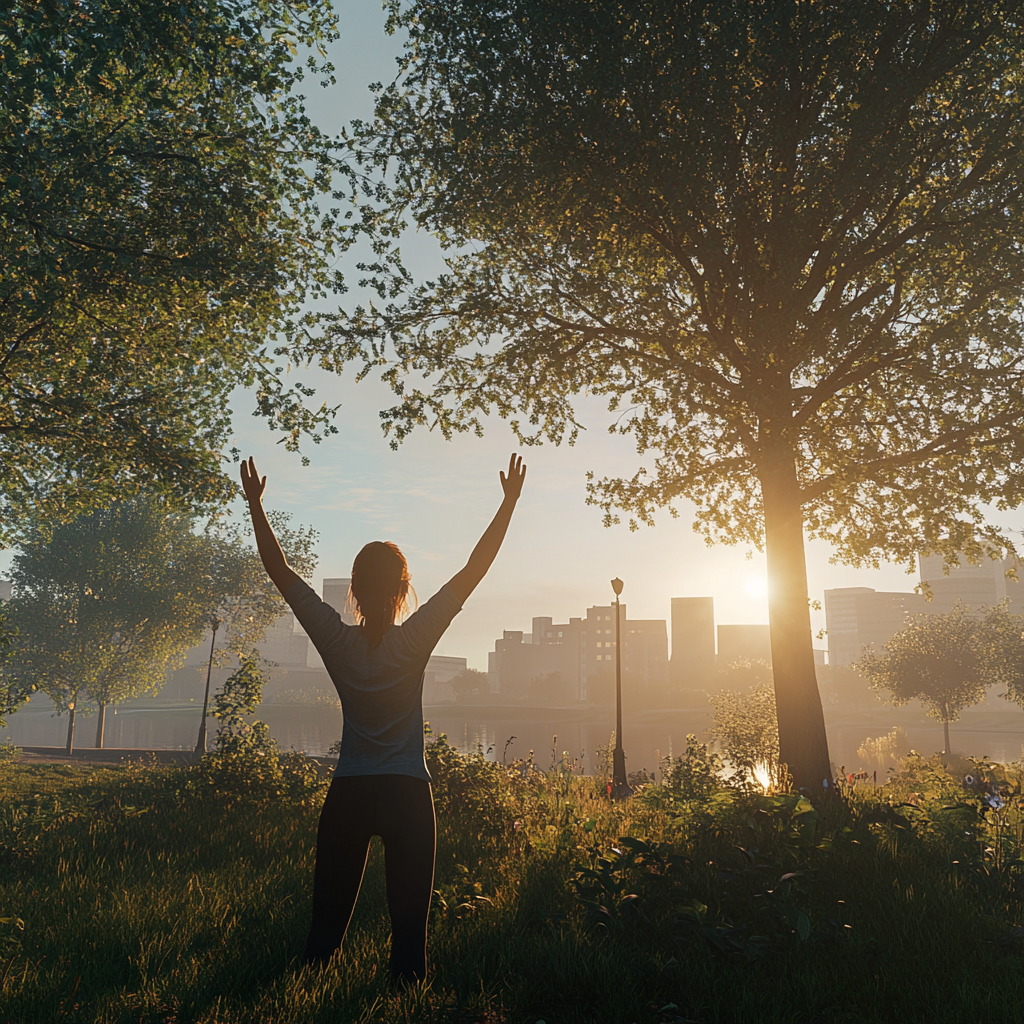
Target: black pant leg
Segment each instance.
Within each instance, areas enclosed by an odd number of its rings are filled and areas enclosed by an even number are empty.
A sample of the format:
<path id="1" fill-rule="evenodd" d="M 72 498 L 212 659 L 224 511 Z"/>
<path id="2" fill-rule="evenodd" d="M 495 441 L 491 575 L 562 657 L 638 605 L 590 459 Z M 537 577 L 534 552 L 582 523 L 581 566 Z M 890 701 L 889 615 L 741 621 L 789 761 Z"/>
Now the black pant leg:
<path id="1" fill-rule="evenodd" d="M 391 971 L 395 980 L 414 981 L 426 976 L 426 937 L 429 909 L 433 888 L 436 835 L 436 825 L 430 784 L 424 780 L 402 775 L 378 776 L 380 782 L 377 812 L 377 825 L 384 844 L 388 908 L 392 924 Z"/>
<path id="2" fill-rule="evenodd" d="M 371 777 L 343 777 L 333 779 L 319 819 L 314 878 L 312 920 L 305 953 L 306 964 L 323 964 L 342 945 L 358 895 L 365 867 L 370 839 L 375 830 L 374 812 L 375 800 Z"/>

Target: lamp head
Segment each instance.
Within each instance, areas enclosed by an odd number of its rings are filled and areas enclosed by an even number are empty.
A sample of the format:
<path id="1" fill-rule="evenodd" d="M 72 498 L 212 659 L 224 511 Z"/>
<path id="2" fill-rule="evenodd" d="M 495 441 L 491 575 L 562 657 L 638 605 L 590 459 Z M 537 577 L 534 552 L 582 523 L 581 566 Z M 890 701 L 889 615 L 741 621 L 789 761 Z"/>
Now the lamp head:
<path id="1" fill-rule="evenodd" d="M 617 577 L 611 581 L 611 586 L 617 598 L 622 592 L 624 584 L 622 580 Z"/>

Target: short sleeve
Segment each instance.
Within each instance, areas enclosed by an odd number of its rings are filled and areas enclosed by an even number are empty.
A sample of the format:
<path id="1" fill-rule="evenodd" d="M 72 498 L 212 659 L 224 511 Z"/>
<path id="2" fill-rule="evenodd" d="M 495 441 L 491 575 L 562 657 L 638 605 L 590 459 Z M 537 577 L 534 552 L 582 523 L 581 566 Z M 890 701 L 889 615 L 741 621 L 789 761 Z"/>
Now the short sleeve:
<path id="1" fill-rule="evenodd" d="M 298 621 L 317 650 L 321 652 L 340 639 L 346 627 L 335 609 L 323 601 L 309 585 L 301 580 L 292 585 L 284 595 L 285 600 L 293 610 Z"/>
<path id="2" fill-rule="evenodd" d="M 446 584 L 402 624 L 402 636 L 414 654 L 431 652 L 457 613 L 461 610 L 462 604 L 453 590 Z"/>

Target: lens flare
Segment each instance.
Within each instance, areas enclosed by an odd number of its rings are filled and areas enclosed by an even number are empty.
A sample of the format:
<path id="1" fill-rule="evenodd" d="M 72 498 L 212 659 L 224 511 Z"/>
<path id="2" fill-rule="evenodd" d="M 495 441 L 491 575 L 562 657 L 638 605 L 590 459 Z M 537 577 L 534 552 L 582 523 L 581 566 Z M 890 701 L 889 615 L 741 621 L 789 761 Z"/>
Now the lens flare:
<path id="1" fill-rule="evenodd" d="M 753 771 L 754 781 L 760 786 L 766 794 L 769 790 L 771 783 L 770 773 L 767 764 L 762 763 L 754 764 Z"/>

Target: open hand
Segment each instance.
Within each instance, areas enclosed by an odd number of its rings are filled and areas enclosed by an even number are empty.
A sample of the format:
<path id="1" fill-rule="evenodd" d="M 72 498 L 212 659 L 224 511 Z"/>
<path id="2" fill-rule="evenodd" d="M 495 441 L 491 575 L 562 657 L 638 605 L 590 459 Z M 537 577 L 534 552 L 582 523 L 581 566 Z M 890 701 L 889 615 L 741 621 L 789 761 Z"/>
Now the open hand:
<path id="1" fill-rule="evenodd" d="M 247 502 L 260 502 L 266 486 L 266 477 L 260 478 L 252 456 L 247 460 L 243 460 L 241 464 L 241 479 L 243 491 Z"/>
<path id="2" fill-rule="evenodd" d="M 517 501 L 521 493 L 526 474 L 526 467 L 522 462 L 522 457 L 512 454 L 510 458 L 507 476 L 504 472 L 499 472 L 500 479 L 504 494 L 506 500 Z"/>

